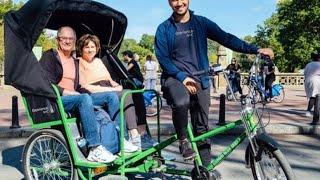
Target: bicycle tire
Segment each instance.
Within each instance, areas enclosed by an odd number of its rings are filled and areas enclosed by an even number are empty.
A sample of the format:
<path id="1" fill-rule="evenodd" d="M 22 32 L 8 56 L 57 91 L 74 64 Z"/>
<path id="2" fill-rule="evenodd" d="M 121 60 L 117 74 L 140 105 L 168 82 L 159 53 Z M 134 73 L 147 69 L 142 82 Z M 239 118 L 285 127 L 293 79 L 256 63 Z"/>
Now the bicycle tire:
<path id="1" fill-rule="evenodd" d="M 75 170 L 70 152 L 62 133 L 56 130 L 46 129 L 35 132 L 30 136 L 23 150 L 23 169 L 26 180 L 43 179 L 58 179 L 56 178 L 65 179 L 75 179 Z M 31 167 L 31 162 L 32 162 L 35 167 Z M 38 149 L 36 147 L 38 145 L 42 147 Z M 38 170 L 44 172 L 37 172 Z M 65 173 L 66 175 L 62 174 Z"/>
<path id="2" fill-rule="evenodd" d="M 261 96 L 259 91 L 256 89 L 252 90 L 252 88 L 249 88 L 250 93 L 249 91 L 249 97 L 251 98 L 252 102 L 252 104 L 256 104 L 261 100 Z"/>
<path id="3" fill-rule="evenodd" d="M 283 180 L 281 179 L 288 180 L 294 180 L 295 176 L 292 170 L 290 165 L 287 160 L 279 149 L 273 151 L 268 148 L 265 146 L 261 146 L 258 148 L 263 148 L 258 151 L 261 151 L 261 159 L 258 161 L 256 161 L 252 152 L 252 150 L 250 150 L 250 166 L 255 180 L 268 180 L 272 179 Z M 272 168 L 274 172 L 270 172 Z M 267 174 L 268 172 L 269 170 L 269 174 Z"/>
<path id="4" fill-rule="evenodd" d="M 273 102 L 278 103 L 284 102 L 283 101 L 285 97 L 285 92 L 283 88 L 280 90 L 280 91 L 278 96 L 273 97 L 272 101 L 273 99 Z"/>
<path id="5" fill-rule="evenodd" d="M 160 97 L 159 106 L 159 111 L 158 113 L 157 111 L 157 104 L 155 103 L 150 104 L 152 105 L 146 106 L 146 116 L 148 117 L 152 117 L 157 115 L 159 115 L 157 114 L 161 112 L 162 106 L 162 101 Z"/>

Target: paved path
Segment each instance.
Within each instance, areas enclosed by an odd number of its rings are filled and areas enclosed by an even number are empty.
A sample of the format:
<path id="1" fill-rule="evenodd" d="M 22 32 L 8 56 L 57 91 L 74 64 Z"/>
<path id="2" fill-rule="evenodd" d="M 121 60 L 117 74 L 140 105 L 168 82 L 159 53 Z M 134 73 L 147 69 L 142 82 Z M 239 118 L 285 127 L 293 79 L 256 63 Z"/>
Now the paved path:
<path id="1" fill-rule="evenodd" d="M 289 162 L 298 180 L 302 179 L 311 180 L 318 180 L 320 176 L 320 136 L 292 135 L 278 135 L 274 137 L 280 145 L 282 150 Z M 21 179 L 24 177 L 22 171 L 21 157 L 23 146 L 27 139 L 25 138 L 0 138 L 0 179 L 13 180 Z M 222 180 L 248 180 L 253 179 L 252 174 L 250 169 L 245 168 L 244 159 L 245 150 L 247 143 L 244 142 L 224 161 L 215 168 L 222 174 Z M 177 161 L 168 163 L 173 167 L 176 167 L 180 169 L 192 169 L 193 167 L 192 162 L 184 162 L 178 152 L 178 145 L 176 142 L 164 149 L 163 155 L 175 156 Z M 234 138 L 233 136 L 220 136 L 212 139 L 212 155 L 216 156 L 219 153 L 231 143 Z M 134 179 L 147 180 L 147 179 L 160 180 L 159 174 L 149 173 L 150 174 L 136 175 L 132 175 L 130 179 Z M 173 179 L 188 180 L 191 179 L 187 177 L 166 175 L 168 179 Z"/>
<path id="2" fill-rule="evenodd" d="M 286 88 L 285 90 L 286 96 L 284 101 L 280 104 L 272 103 L 268 103 L 263 114 L 263 122 L 269 124 L 267 130 L 272 133 L 279 134 L 320 134 L 320 128 L 317 126 L 312 126 L 308 124 L 312 121 L 312 118 L 305 117 L 305 111 L 307 104 L 305 93 L 303 88 Z M 24 108 L 22 104 L 20 93 L 13 88 L 8 87 L 4 89 L 0 89 L 0 138 L 2 133 L 2 137 L 9 133 L 6 132 L 12 132 L 9 128 L 11 125 L 11 98 L 13 95 L 17 95 L 19 99 L 18 103 L 19 107 L 19 113 L 20 125 L 24 128 L 28 128 L 29 124 L 26 119 Z M 211 93 L 211 104 L 210 109 L 209 122 L 212 127 L 218 122 L 219 116 L 219 97 L 220 93 L 224 93 L 225 89 L 220 89 L 220 92 L 216 93 Z M 171 109 L 166 105 L 161 112 L 161 121 L 163 133 L 173 133 L 173 129 L 171 117 Z M 241 108 L 239 103 L 227 101 L 226 104 L 226 116 L 227 122 L 234 120 L 239 119 L 240 115 L 239 113 Z M 148 118 L 148 121 L 151 125 L 152 132 L 156 132 L 155 125 L 156 123 L 155 118 Z M 16 130 L 13 134 L 17 135 Z"/>

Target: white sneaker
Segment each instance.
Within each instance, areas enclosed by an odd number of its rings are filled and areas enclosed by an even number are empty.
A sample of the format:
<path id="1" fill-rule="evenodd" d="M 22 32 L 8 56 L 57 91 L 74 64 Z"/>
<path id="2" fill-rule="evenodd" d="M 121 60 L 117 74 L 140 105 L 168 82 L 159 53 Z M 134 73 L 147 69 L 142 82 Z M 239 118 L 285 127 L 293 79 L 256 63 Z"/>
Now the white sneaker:
<path id="1" fill-rule="evenodd" d="M 305 115 L 307 117 L 312 117 L 312 115 L 310 111 L 307 111 Z"/>
<path id="2" fill-rule="evenodd" d="M 117 158 L 112 153 L 105 149 L 105 147 L 101 145 L 97 146 L 99 147 L 93 148 L 91 149 L 87 158 L 88 161 L 97 162 L 109 163 L 115 160 Z"/>
<path id="3" fill-rule="evenodd" d="M 124 152 L 127 153 L 132 153 L 138 151 L 139 147 L 136 146 L 130 142 L 125 139 L 124 140 Z"/>

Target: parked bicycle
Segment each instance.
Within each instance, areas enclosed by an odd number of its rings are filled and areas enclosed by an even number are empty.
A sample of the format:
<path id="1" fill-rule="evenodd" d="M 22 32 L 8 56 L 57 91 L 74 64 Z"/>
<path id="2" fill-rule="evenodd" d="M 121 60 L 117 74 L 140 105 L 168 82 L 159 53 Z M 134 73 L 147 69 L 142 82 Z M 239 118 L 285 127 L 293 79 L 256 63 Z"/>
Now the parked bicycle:
<path id="1" fill-rule="evenodd" d="M 258 70 L 255 71 L 257 72 L 255 72 L 248 77 L 249 84 L 248 85 L 248 95 L 252 98 L 252 102 L 255 104 L 262 101 L 264 104 L 266 99 L 270 99 L 274 102 L 276 103 L 280 103 L 284 100 L 285 96 L 285 94 L 284 87 L 280 84 L 273 84 L 272 89 L 272 97 L 270 97 L 270 92 L 266 91 L 264 86 L 265 76 L 264 74 L 259 74 Z M 254 62 L 254 66 L 258 66 L 258 64 L 261 59 L 257 58 L 256 58 Z"/>

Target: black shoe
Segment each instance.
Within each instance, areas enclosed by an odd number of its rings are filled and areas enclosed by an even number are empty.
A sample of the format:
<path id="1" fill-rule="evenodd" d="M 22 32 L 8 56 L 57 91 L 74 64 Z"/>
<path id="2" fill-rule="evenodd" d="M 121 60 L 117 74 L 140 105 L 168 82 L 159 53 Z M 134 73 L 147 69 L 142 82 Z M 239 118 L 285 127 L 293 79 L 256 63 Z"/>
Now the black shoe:
<path id="1" fill-rule="evenodd" d="M 179 147 L 180 152 L 185 160 L 189 160 L 194 158 L 196 155 L 196 154 L 192 148 L 191 149 L 191 145 L 188 141 L 185 141 L 181 142 L 181 143 Z"/>

